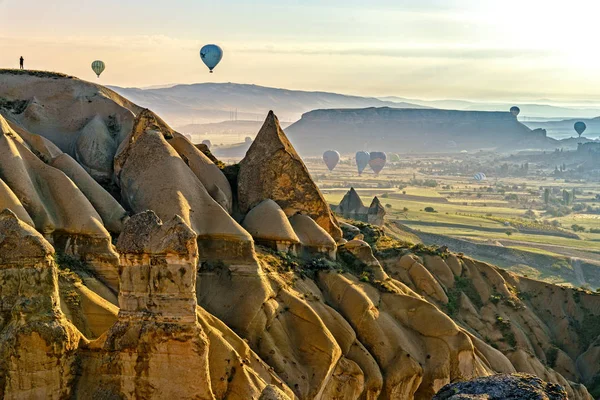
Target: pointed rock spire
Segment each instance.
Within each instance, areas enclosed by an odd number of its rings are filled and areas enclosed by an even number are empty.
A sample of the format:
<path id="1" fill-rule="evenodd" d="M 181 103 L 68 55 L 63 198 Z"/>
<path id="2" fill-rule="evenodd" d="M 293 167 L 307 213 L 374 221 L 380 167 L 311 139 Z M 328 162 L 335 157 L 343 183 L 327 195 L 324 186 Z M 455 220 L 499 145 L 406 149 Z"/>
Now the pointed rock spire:
<path id="1" fill-rule="evenodd" d="M 311 217 L 337 241 L 343 236 L 335 218 L 331 212 L 329 206 L 311 177 L 304 163 L 287 138 L 280 126 L 277 118 L 274 113 L 270 111 L 261 129 L 241 163 L 238 178 L 238 196 L 240 211 L 245 213 L 262 201 L 269 198 L 277 202 L 287 215 L 291 216 L 299 212 L 306 213 Z"/>

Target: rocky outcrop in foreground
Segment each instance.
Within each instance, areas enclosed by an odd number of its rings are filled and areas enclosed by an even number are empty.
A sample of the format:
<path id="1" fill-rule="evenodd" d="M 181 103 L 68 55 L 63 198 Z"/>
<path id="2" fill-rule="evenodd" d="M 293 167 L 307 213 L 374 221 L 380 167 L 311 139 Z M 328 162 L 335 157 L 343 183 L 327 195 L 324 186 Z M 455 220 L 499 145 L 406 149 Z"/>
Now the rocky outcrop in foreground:
<path id="1" fill-rule="evenodd" d="M 384 234 L 381 228 L 362 222 L 339 223 L 271 112 L 241 164 L 225 167 L 156 116 L 102 87 L 55 73 L 0 71 L 0 209 L 0 244 L 1 314 L 0 323 L 0 389 L 5 398 L 87 398 L 278 399 L 430 399 L 446 384 L 504 373 L 532 373 L 547 382 L 561 385 L 571 399 L 592 399 L 584 384 L 597 392 L 600 325 L 600 296 L 518 277 L 493 266 L 437 248 L 405 245 Z M 367 217 L 381 217 L 382 206 L 377 202 Z"/>
<path id="2" fill-rule="evenodd" d="M 567 393 L 563 387 L 559 385 L 545 382 L 535 376 L 523 374 L 513 374 L 511 375 L 498 375 L 484 378 L 480 378 L 465 382 L 461 382 L 448 385 L 443 388 L 434 396 L 433 400 L 503 400 L 510 399 L 533 400 L 568 400 Z"/>

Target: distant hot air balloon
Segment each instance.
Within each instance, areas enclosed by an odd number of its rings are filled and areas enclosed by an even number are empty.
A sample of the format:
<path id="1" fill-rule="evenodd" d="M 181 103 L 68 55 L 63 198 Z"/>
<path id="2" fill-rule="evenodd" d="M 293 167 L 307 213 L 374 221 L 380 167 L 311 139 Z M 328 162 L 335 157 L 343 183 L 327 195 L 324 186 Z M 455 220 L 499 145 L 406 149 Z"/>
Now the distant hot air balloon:
<path id="1" fill-rule="evenodd" d="M 386 163 L 387 158 L 385 153 L 383 152 L 372 152 L 371 151 L 370 156 L 369 164 L 372 170 L 377 174 L 383 169 Z"/>
<path id="2" fill-rule="evenodd" d="M 245 137 L 245 143 L 252 143 L 253 141 L 253 139 L 252 138 L 248 136 L 249 137 Z"/>
<path id="3" fill-rule="evenodd" d="M 204 140 L 203 139 L 202 144 L 206 145 L 209 149 L 211 148 L 212 144 L 210 140 Z"/>
<path id="4" fill-rule="evenodd" d="M 323 155 L 323 159 L 326 165 L 330 171 L 333 171 L 340 159 L 340 155 L 337 151 L 329 150 L 325 151 Z"/>
<path id="5" fill-rule="evenodd" d="M 359 151 L 358 153 L 357 151 L 355 158 L 358 171 L 358 173 L 360 176 L 368 164 L 370 159 L 370 154 L 367 152 L 363 151 Z"/>
<path id="6" fill-rule="evenodd" d="M 390 156 L 388 157 L 390 162 L 400 162 L 400 156 L 398 154 L 392 153 L 388 155 Z"/>
<path id="7" fill-rule="evenodd" d="M 510 112 L 513 116 L 517 117 L 520 113 L 520 108 L 516 106 L 514 106 L 510 108 Z"/>
<path id="8" fill-rule="evenodd" d="M 101 74 L 105 69 L 105 64 L 103 61 L 97 60 L 95 61 L 93 61 L 91 65 L 92 70 L 96 73 L 98 78 L 99 78 Z"/>
<path id="9" fill-rule="evenodd" d="M 574 129 L 578 134 L 580 138 L 582 134 L 586 129 L 586 125 L 584 122 L 580 121 L 579 121 L 574 124 Z"/>
<path id="10" fill-rule="evenodd" d="M 213 73 L 213 69 L 218 65 L 221 60 L 223 55 L 223 50 L 218 46 L 213 44 L 209 44 L 202 47 L 200 51 L 200 56 L 205 65 L 209 68 L 210 73 Z"/>
<path id="11" fill-rule="evenodd" d="M 480 172 L 480 173 L 475 174 L 473 178 L 474 178 L 474 180 L 479 182 L 487 179 L 486 175 L 484 173 Z"/>

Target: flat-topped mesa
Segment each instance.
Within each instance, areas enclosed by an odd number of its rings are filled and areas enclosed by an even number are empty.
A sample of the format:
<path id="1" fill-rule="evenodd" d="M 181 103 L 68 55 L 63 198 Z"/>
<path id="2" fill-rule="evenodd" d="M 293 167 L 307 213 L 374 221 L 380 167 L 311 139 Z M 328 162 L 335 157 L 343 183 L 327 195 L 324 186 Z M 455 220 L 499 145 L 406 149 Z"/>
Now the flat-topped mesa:
<path id="1" fill-rule="evenodd" d="M 152 209 L 162 220 L 168 220 L 178 214 L 197 234 L 200 258 L 204 261 L 221 261 L 239 263 L 256 263 L 252 237 L 229 215 L 227 211 L 212 198 L 203 184 L 168 141 L 176 135 L 163 121 L 148 110 L 144 110 L 139 115 L 132 133 L 119 150 L 115 160 L 116 181 L 120 184 L 123 201 L 136 213 Z"/>
<path id="2" fill-rule="evenodd" d="M 253 237 L 257 243 L 267 246 L 278 251 L 289 251 L 294 254 L 297 254 L 300 243 L 300 241 L 282 209 L 272 200 L 268 199 L 260 203 L 247 214 L 243 222 L 243 226 Z"/>
<path id="3" fill-rule="evenodd" d="M 324 198 L 311 177 L 304 163 L 291 144 L 280 127 L 277 117 L 270 111 L 262 127 L 243 160 L 240 163 L 240 168 L 238 178 L 238 199 L 240 211 L 246 213 L 263 200 L 272 199 L 281 207 L 288 217 L 300 212 L 307 214 L 317 222 L 336 242 L 341 239 L 342 234 L 337 222 Z"/>
<path id="4" fill-rule="evenodd" d="M 195 290 L 198 255 L 196 235 L 192 229 L 187 226 L 181 217 L 176 216 L 164 225 L 154 212 L 148 211 L 130 217 L 117 241 L 117 249 L 120 254 L 120 263 L 119 318 L 151 319 L 163 322 L 196 324 L 196 308 L 197 304 Z"/>
<path id="5" fill-rule="evenodd" d="M 5 209 L 0 214 L 0 280 L 2 284 L 2 300 L 1 309 L 3 317 L 0 327 L 0 356 L 3 362 L 0 366 L 0 398 L 69 398 L 75 365 L 75 351 L 82 336 L 74 326 L 68 322 L 60 310 L 57 269 L 53 260 L 54 249 L 33 227 L 19 220 L 12 211 Z"/>

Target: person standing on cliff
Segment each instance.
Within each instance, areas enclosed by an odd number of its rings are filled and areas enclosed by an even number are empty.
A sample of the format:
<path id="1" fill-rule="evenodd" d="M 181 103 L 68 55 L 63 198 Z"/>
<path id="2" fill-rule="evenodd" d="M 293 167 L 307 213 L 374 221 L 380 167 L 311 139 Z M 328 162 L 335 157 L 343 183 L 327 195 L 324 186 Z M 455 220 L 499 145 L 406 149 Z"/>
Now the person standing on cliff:
<path id="1" fill-rule="evenodd" d="M 24 68 L 24 59 L 22 55 L 20 58 L 20 69 L 23 70 Z"/>

